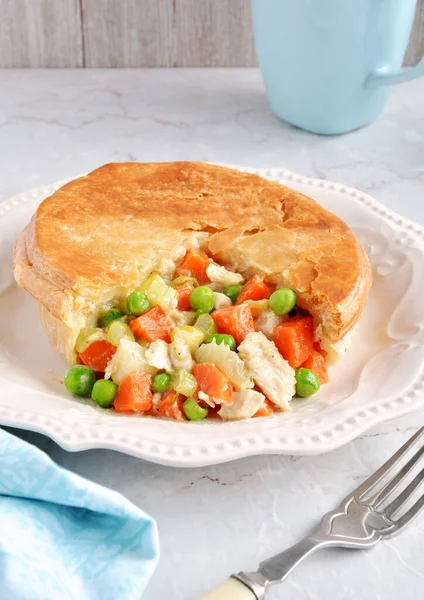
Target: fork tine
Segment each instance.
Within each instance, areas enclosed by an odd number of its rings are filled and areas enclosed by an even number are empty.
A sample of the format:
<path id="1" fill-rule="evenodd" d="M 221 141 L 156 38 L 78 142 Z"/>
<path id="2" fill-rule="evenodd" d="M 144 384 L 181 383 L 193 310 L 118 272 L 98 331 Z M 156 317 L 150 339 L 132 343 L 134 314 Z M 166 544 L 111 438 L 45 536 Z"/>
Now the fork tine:
<path id="1" fill-rule="evenodd" d="M 397 533 L 404 527 L 414 518 L 417 516 L 424 507 L 424 493 L 420 498 L 401 518 L 395 522 L 396 527 L 393 531 L 393 533 Z"/>
<path id="2" fill-rule="evenodd" d="M 414 443 L 424 432 L 424 427 L 421 427 L 396 453 L 373 474 L 352 492 L 351 496 L 361 499 L 363 495 L 375 487 L 376 484 L 380 482 L 383 477 L 399 462 Z"/>
<path id="3" fill-rule="evenodd" d="M 389 504 L 385 507 L 383 511 L 386 516 L 390 518 L 406 503 L 413 493 L 421 484 L 424 480 L 424 467 L 420 472 L 400 494 Z"/>
<path id="4" fill-rule="evenodd" d="M 380 490 L 371 498 L 366 502 L 376 508 L 378 508 L 382 503 L 399 485 L 403 480 L 410 472 L 423 455 L 424 453 L 424 444 L 412 457 L 404 466 L 394 478 L 385 486 Z"/>

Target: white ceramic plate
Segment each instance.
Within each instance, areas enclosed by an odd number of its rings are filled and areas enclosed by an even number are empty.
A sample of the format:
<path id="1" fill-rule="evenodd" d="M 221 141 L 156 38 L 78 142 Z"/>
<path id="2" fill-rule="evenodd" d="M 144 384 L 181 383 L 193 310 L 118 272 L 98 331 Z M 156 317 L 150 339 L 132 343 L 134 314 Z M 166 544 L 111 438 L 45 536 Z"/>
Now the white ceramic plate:
<path id="1" fill-rule="evenodd" d="M 95 448 L 110 448 L 162 464 L 177 466 L 198 466 L 219 463 L 250 455 L 264 453 L 309 454 L 322 453 L 343 445 L 373 425 L 406 413 L 424 405 L 424 337 L 422 303 L 422 290 L 424 279 L 424 229 L 391 212 L 370 197 L 356 190 L 334 183 L 306 178 L 282 169 L 243 169 L 280 182 L 307 194 L 346 221 L 360 237 L 368 252 L 373 266 L 374 282 L 366 310 L 351 348 L 337 366 L 331 369 L 331 380 L 312 399 L 293 401 L 293 411 L 270 418 L 253 419 L 245 422 L 179 423 L 160 419 L 118 415 L 69 396 L 60 381 L 65 366 L 50 345 L 38 320 L 35 305 L 31 297 L 14 284 L 10 265 L 14 241 L 41 201 L 65 182 L 60 182 L 18 195 L 0 206 L 0 423 L 45 433 L 67 450 L 74 451 Z"/>

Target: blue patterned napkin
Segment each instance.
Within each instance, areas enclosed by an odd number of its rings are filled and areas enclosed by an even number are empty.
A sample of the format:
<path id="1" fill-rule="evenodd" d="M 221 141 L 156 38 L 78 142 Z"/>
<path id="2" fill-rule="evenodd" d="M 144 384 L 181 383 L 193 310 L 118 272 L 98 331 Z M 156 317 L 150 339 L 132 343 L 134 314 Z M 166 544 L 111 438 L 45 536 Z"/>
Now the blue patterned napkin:
<path id="1" fill-rule="evenodd" d="M 144 589 L 156 566 L 159 554 L 156 525 L 153 520 L 119 494 L 84 479 L 58 466 L 44 453 L 35 447 L 0 429 L 0 600 L 140 600 Z"/>

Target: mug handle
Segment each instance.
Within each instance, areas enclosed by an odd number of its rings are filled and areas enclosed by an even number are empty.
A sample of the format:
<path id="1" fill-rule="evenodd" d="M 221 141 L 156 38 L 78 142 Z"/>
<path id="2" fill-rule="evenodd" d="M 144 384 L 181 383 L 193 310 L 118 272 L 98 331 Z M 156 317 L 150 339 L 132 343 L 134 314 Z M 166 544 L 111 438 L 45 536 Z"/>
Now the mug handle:
<path id="1" fill-rule="evenodd" d="M 366 81 L 366 87 L 376 87 L 401 83 L 409 81 L 424 75 L 424 56 L 415 66 L 405 69 L 392 70 L 387 67 L 382 67 L 377 69 L 369 75 Z"/>

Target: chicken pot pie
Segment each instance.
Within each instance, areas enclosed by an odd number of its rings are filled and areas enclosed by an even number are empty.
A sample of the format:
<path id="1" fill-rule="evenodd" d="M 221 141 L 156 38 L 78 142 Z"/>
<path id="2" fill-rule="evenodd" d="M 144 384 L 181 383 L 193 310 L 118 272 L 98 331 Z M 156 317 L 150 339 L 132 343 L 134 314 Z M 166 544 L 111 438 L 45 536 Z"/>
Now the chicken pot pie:
<path id="1" fill-rule="evenodd" d="M 63 186 L 41 204 L 15 245 L 14 268 L 15 280 L 37 300 L 41 321 L 54 347 L 70 367 L 65 374 L 65 386 L 76 395 L 91 396 L 98 405 L 122 412 L 137 412 L 182 420 L 196 420 L 212 416 L 228 420 L 270 415 L 279 410 L 287 410 L 292 396 L 307 397 L 328 380 L 327 366 L 343 355 L 364 309 L 371 283 L 370 263 L 359 240 L 344 222 L 309 198 L 289 188 L 251 174 L 203 163 L 110 163 Z"/>

